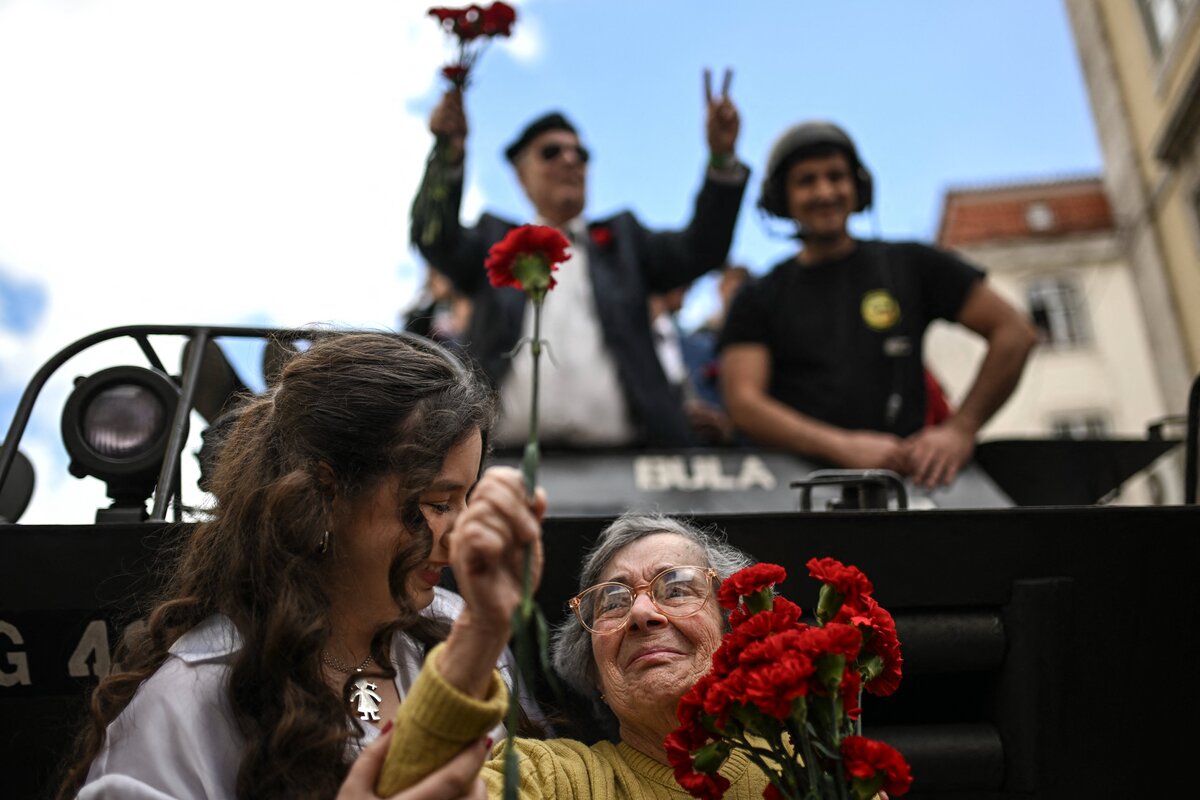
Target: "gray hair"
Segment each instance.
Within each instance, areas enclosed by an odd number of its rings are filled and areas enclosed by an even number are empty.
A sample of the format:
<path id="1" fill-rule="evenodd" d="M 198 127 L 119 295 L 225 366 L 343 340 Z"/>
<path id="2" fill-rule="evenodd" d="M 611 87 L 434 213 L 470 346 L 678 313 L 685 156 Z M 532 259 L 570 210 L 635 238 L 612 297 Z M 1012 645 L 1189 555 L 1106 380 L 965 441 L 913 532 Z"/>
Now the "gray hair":
<path id="1" fill-rule="evenodd" d="M 716 530 L 701 529 L 679 520 L 660 514 L 626 513 L 614 521 L 600 534 L 592 548 L 585 556 L 581 568 L 579 587 L 581 591 L 597 583 L 600 574 L 619 551 L 641 538 L 660 533 L 676 534 L 692 542 L 703 551 L 705 563 L 694 565 L 711 567 L 717 571 L 719 579 L 725 579 L 735 572 L 754 563 L 748 555 L 730 544 Z M 551 650 L 554 669 L 566 684 L 591 702 L 602 721 L 611 722 L 615 717 L 601 699 L 598 674 L 590 634 L 580 623 L 576 615 L 572 613 L 554 629 Z"/>

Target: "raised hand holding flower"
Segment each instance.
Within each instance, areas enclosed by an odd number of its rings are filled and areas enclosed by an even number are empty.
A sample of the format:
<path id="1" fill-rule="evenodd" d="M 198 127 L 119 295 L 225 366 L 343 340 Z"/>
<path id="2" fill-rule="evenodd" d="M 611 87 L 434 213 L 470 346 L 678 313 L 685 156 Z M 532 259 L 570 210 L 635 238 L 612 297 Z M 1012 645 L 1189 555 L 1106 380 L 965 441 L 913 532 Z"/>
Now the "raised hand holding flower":
<path id="1" fill-rule="evenodd" d="M 506 3 L 496 2 L 485 8 L 474 4 L 464 8 L 432 7 L 428 12 L 456 42 L 456 58 L 441 68 L 441 73 L 451 85 L 430 116 L 430 129 L 435 136 L 435 145 L 428 159 L 424 178 L 413 206 L 412 239 L 424 246 L 432 246 L 447 228 L 447 215 L 457 214 L 457 209 L 451 201 L 452 174 L 463 161 L 468 126 L 463 105 L 463 94 L 471 79 L 476 62 L 489 41 L 497 36 L 510 37 L 516 17 L 515 10 Z"/>

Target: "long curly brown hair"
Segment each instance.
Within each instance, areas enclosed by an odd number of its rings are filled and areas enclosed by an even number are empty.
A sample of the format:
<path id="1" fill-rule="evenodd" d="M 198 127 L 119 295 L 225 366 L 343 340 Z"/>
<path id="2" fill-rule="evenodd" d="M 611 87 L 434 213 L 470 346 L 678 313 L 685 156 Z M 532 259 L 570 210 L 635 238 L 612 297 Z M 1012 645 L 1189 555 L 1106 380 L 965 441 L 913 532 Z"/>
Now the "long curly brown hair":
<path id="1" fill-rule="evenodd" d="M 320 544 L 328 523 L 329 487 L 320 481 L 322 464 L 332 471 L 339 495 L 352 502 L 386 478 L 399 478 L 397 505 L 401 521 L 411 536 L 399 544 L 389 572 L 389 588 L 402 614 L 373 636 L 372 653 L 378 665 L 390 665 L 391 636 L 403 630 L 426 646 L 444 636 L 444 628 L 419 615 L 404 591 L 409 574 L 429 557 L 433 539 L 417 496 L 438 475 L 447 451 L 479 429 L 486 448 L 495 408 L 493 393 L 446 350 L 418 338 L 379 333 L 325 335 L 290 361 L 271 391 L 246 401 L 225 440 L 209 487 L 218 500 L 211 519 L 199 524 L 180 549 L 167 584 L 142 625 L 131 626 L 117 652 L 121 670 L 104 679 L 92 694 L 88 723 L 80 734 L 57 796 L 73 797 L 105 742 L 105 728 L 123 711 L 140 685 L 162 665 L 174 640 L 211 615 L 223 614 L 234 623 L 243 641 L 229 675 L 229 700 L 245 742 L 235 788 L 241 798 L 333 798 L 347 770 L 347 745 L 362 732 L 325 681 L 319 655 L 330 639 L 329 600 L 322 586 Z"/>

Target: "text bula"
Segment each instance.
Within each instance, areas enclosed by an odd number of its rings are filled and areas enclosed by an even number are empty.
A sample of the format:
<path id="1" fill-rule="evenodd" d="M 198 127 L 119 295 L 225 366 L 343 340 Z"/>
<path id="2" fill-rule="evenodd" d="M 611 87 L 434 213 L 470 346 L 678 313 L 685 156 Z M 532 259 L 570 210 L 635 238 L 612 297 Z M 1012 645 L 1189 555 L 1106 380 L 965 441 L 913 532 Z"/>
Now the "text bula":
<path id="1" fill-rule="evenodd" d="M 740 459 L 740 465 L 726 473 L 720 455 L 695 455 L 691 456 L 673 455 L 668 456 L 639 456 L 633 460 L 635 483 L 639 491 L 693 491 L 702 490 L 731 491 L 755 488 L 771 490 L 777 486 L 777 480 L 760 457 L 755 455 L 748 455 Z"/>

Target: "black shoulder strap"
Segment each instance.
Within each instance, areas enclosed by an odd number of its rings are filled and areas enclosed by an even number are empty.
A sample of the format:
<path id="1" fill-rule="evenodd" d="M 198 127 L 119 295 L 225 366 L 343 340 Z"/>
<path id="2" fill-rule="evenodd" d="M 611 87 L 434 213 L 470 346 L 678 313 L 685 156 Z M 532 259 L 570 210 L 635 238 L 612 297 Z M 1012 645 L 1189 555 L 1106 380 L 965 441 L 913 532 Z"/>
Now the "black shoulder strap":
<path id="1" fill-rule="evenodd" d="M 900 434 L 898 426 L 903 408 L 906 385 L 911 359 L 915 357 L 916 349 L 908 336 L 900 331 L 882 340 L 884 355 L 891 359 L 891 388 L 885 404 L 884 415 L 886 432 Z M 886 244 L 880 240 L 862 243 L 881 287 L 898 303 L 906 294 L 900 291 L 907 277 L 902 270 L 894 270 L 888 258 Z M 906 310 L 900 306 L 901 315 Z"/>

